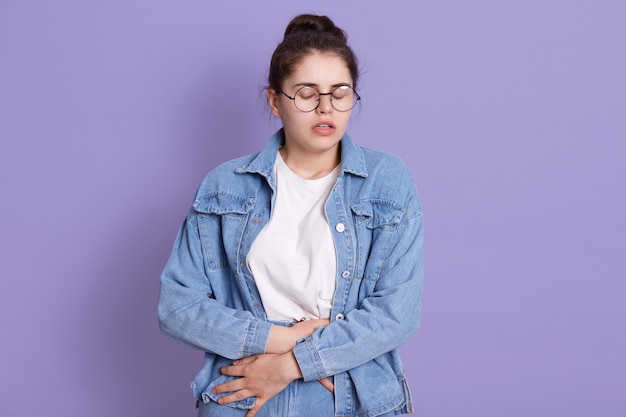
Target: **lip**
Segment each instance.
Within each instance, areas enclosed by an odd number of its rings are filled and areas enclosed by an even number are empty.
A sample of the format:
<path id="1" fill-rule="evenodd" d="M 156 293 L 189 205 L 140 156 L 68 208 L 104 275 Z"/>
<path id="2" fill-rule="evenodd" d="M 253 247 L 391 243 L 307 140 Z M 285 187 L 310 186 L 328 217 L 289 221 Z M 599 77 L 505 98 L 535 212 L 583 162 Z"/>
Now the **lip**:
<path id="1" fill-rule="evenodd" d="M 316 133 L 323 136 L 331 135 L 335 130 L 335 126 L 331 121 L 325 120 L 323 120 L 318 122 L 313 125 L 312 130 Z"/>

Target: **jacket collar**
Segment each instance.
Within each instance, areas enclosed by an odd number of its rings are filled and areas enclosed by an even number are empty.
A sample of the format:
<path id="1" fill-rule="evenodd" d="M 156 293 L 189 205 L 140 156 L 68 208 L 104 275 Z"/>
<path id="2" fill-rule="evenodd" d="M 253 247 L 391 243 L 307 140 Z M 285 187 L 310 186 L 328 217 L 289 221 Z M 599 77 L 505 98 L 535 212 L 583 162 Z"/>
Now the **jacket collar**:
<path id="1" fill-rule="evenodd" d="M 271 178 L 277 152 L 284 142 L 284 131 L 281 127 L 270 139 L 269 142 L 262 151 L 258 154 L 248 163 L 236 169 L 236 173 L 257 173 L 267 178 Z M 341 175 L 348 173 L 366 178 L 368 174 L 366 167 L 363 153 L 359 146 L 353 142 L 346 132 L 341 140 Z"/>

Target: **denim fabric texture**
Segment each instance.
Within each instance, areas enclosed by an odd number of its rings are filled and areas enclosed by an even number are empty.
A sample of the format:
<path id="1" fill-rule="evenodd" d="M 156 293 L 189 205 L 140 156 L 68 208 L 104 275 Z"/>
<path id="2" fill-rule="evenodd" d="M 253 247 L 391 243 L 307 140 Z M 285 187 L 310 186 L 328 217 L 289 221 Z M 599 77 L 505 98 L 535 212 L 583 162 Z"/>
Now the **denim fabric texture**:
<path id="1" fill-rule="evenodd" d="M 417 331 L 421 309 L 423 278 L 423 218 L 418 196 L 410 171 L 400 159 L 392 154 L 359 147 L 346 134 L 341 141 L 341 170 L 325 206 L 337 256 L 336 286 L 330 324 L 298 342 L 294 350 L 305 383 L 333 375 L 335 387 L 335 416 L 371 417 L 391 413 L 399 414 L 412 412 L 412 401 L 400 359 L 396 348 L 410 339 Z M 162 274 L 158 313 L 162 331 L 177 341 L 205 352 L 205 364 L 191 384 L 195 396 L 206 404 L 217 399 L 210 388 L 232 378 L 221 375 L 219 369 L 237 359 L 264 352 L 272 322 L 268 321 L 253 277 L 247 266 L 246 257 L 255 238 L 270 218 L 276 182 L 273 172 L 276 153 L 284 141 L 284 133 L 280 129 L 261 152 L 224 163 L 208 174 L 199 188 L 192 206 L 178 234 L 170 257 Z M 253 407 L 254 397 L 226 406 L 244 410 Z"/>
<path id="2" fill-rule="evenodd" d="M 333 394 L 324 387 L 318 381 L 306 382 L 300 379 L 292 382 L 287 388 L 264 404 L 255 417 L 334 417 L 334 403 Z M 233 407 L 227 407 L 221 406 L 215 402 L 212 401 L 200 404 L 198 417 L 244 417 L 247 410 Z"/>

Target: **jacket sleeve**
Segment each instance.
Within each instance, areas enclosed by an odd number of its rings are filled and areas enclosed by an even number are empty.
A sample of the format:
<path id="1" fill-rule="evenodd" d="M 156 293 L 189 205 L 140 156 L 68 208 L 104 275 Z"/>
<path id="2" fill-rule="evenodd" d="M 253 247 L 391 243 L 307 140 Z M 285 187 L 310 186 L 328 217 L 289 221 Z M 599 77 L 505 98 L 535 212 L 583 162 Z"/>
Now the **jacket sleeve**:
<path id="1" fill-rule="evenodd" d="M 163 333 L 183 344 L 231 359 L 236 359 L 264 352 L 271 324 L 256 318 L 248 311 L 226 307 L 226 300 L 217 300 L 211 284 L 213 282 L 232 280 L 232 271 L 226 267 L 212 270 L 206 266 L 197 220 L 197 215 L 192 209 L 179 231 L 169 259 L 162 274 L 158 310 L 160 328 Z"/>
<path id="2" fill-rule="evenodd" d="M 320 328 L 312 335 L 300 341 L 294 349 L 294 352 L 305 380 L 310 381 L 352 369 L 396 348 L 410 339 L 417 331 L 421 309 L 423 278 L 423 218 L 416 192 L 409 198 L 408 207 L 402 220 L 396 226 L 390 243 L 373 241 L 372 245 L 382 244 L 389 245 L 385 250 L 387 254 L 379 277 L 373 289 L 360 303 L 357 308 L 346 312 L 343 319 L 333 321 L 325 328 Z"/>

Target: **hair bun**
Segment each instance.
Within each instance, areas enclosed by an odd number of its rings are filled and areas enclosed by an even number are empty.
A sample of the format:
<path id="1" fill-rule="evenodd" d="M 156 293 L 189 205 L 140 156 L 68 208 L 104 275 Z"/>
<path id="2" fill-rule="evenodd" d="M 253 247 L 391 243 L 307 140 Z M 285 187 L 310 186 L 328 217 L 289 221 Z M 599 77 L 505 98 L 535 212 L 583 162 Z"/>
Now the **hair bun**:
<path id="1" fill-rule="evenodd" d="M 315 53 L 330 54 L 342 59 L 348 68 L 352 79 L 352 88 L 356 89 L 359 76 L 358 63 L 356 57 L 347 42 L 347 35 L 343 30 L 335 25 L 331 19 L 326 16 L 322 16 L 307 14 L 302 14 L 293 18 L 287 26 L 284 33 L 284 38 L 272 55 L 268 77 L 268 88 L 278 91 L 283 87 L 284 80 L 294 72 L 297 66 L 308 56 Z"/>
<path id="2" fill-rule="evenodd" d="M 326 16 L 322 16 L 307 14 L 303 14 L 293 18 L 286 28 L 284 36 L 285 38 L 294 33 L 302 31 L 310 31 L 327 33 L 339 39 L 343 43 L 347 43 L 347 37 L 344 31 L 335 25 L 333 21 Z"/>

